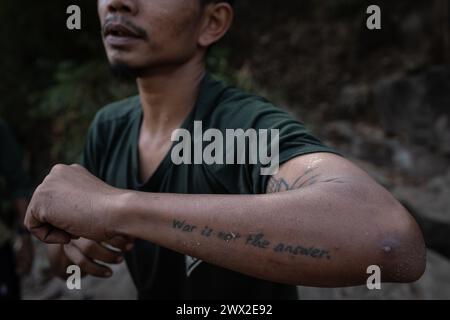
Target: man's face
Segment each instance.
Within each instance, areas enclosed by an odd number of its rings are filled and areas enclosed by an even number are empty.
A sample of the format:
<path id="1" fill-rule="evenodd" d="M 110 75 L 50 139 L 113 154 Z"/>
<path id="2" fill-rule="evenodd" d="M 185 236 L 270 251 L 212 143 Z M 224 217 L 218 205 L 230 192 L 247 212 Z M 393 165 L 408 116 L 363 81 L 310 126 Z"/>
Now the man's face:
<path id="1" fill-rule="evenodd" d="M 198 0 L 98 0 L 98 9 L 102 30 L 103 40 L 110 63 L 114 66 L 122 66 L 130 69 L 138 75 L 150 71 L 155 68 L 182 64 L 194 56 L 197 51 L 197 42 L 199 33 L 202 10 Z"/>

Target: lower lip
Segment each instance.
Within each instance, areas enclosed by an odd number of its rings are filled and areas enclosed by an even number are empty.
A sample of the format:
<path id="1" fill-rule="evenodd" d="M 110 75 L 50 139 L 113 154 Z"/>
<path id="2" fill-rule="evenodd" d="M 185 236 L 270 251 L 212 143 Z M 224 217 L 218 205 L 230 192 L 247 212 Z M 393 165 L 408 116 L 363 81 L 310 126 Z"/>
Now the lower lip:
<path id="1" fill-rule="evenodd" d="M 122 36 L 108 35 L 105 39 L 106 43 L 109 45 L 113 47 L 123 47 L 127 46 L 132 45 L 141 40 L 140 38 L 134 37 Z"/>

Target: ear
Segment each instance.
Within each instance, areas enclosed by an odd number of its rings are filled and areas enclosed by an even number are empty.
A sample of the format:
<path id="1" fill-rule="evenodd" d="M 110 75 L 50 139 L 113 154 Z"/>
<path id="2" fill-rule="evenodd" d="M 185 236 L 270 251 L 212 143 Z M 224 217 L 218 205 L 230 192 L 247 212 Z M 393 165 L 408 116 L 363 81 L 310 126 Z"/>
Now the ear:
<path id="1" fill-rule="evenodd" d="M 223 2 L 207 4 L 204 9 L 202 26 L 198 40 L 198 45 L 202 47 L 206 48 L 218 41 L 224 36 L 229 29 L 232 23 L 234 17 L 234 13 L 233 9 L 229 3 Z"/>

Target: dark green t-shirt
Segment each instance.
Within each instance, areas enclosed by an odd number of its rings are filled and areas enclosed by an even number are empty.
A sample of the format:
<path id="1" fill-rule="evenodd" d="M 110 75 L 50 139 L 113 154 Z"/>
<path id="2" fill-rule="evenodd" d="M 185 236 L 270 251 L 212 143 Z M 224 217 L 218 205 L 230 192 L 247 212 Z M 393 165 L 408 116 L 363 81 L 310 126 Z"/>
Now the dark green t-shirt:
<path id="1" fill-rule="evenodd" d="M 139 179 L 138 141 L 142 114 L 139 97 L 133 97 L 105 107 L 97 114 L 89 132 L 82 163 L 92 173 L 110 185 L 120 188 L 150 192 L 193 194 L 259 194 L 264 193 L 269 176 L 260 175 L 261 166 L 257 164 L 218 164 L 174 165 L 169 152 L 149 181 L 141 183 Z M 262 299 L 297 298 L 296 288 L 264 281 L 250 277 L 202 262 L 141 240 L 137 240 L 132 252 L 126 255 L 126 260 L 131 274 L 139 293 L 139 298 L 176 298 L 209 299 L 243 298 Z M 299 155 L 317 152 L 333 152 L 307 131 L 303 125 L 281 110 L 262 98 L 245 93 L 237 89 L 226 86 L 207 73 L 201 84 L 196 105 L 181 127 L 189 130 L 194 138 L 193 127 L 194 121 L 202 121 L 203 132 L 212 127 L 225 133 L 225 129 L 278 129 L 280 133 L 279 144 L 279 156 L 281 164 Z"/>

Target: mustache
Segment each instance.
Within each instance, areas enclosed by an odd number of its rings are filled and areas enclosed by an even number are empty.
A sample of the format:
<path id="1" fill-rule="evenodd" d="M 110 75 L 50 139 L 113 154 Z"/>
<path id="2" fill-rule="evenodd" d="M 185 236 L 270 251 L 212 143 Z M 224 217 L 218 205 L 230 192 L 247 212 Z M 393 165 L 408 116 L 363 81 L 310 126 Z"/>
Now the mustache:
<path id="1" fill-rule="evenodd" d="M 135 34 L 139 37 L 143 39 L 148 39 L 148 35 L 146 31 L 133 23 L 130 20 L 123 16 L 119 16 L 115 15 L 117 16 L 111 16 L 107 18 L 106 19 L 102 26 L 102 28 L 101 32 L 103 37 L 107 36 L 106 35 L 107 29 L 110 24 L 119 24 L 123 25 L 129 29 Z"/>

